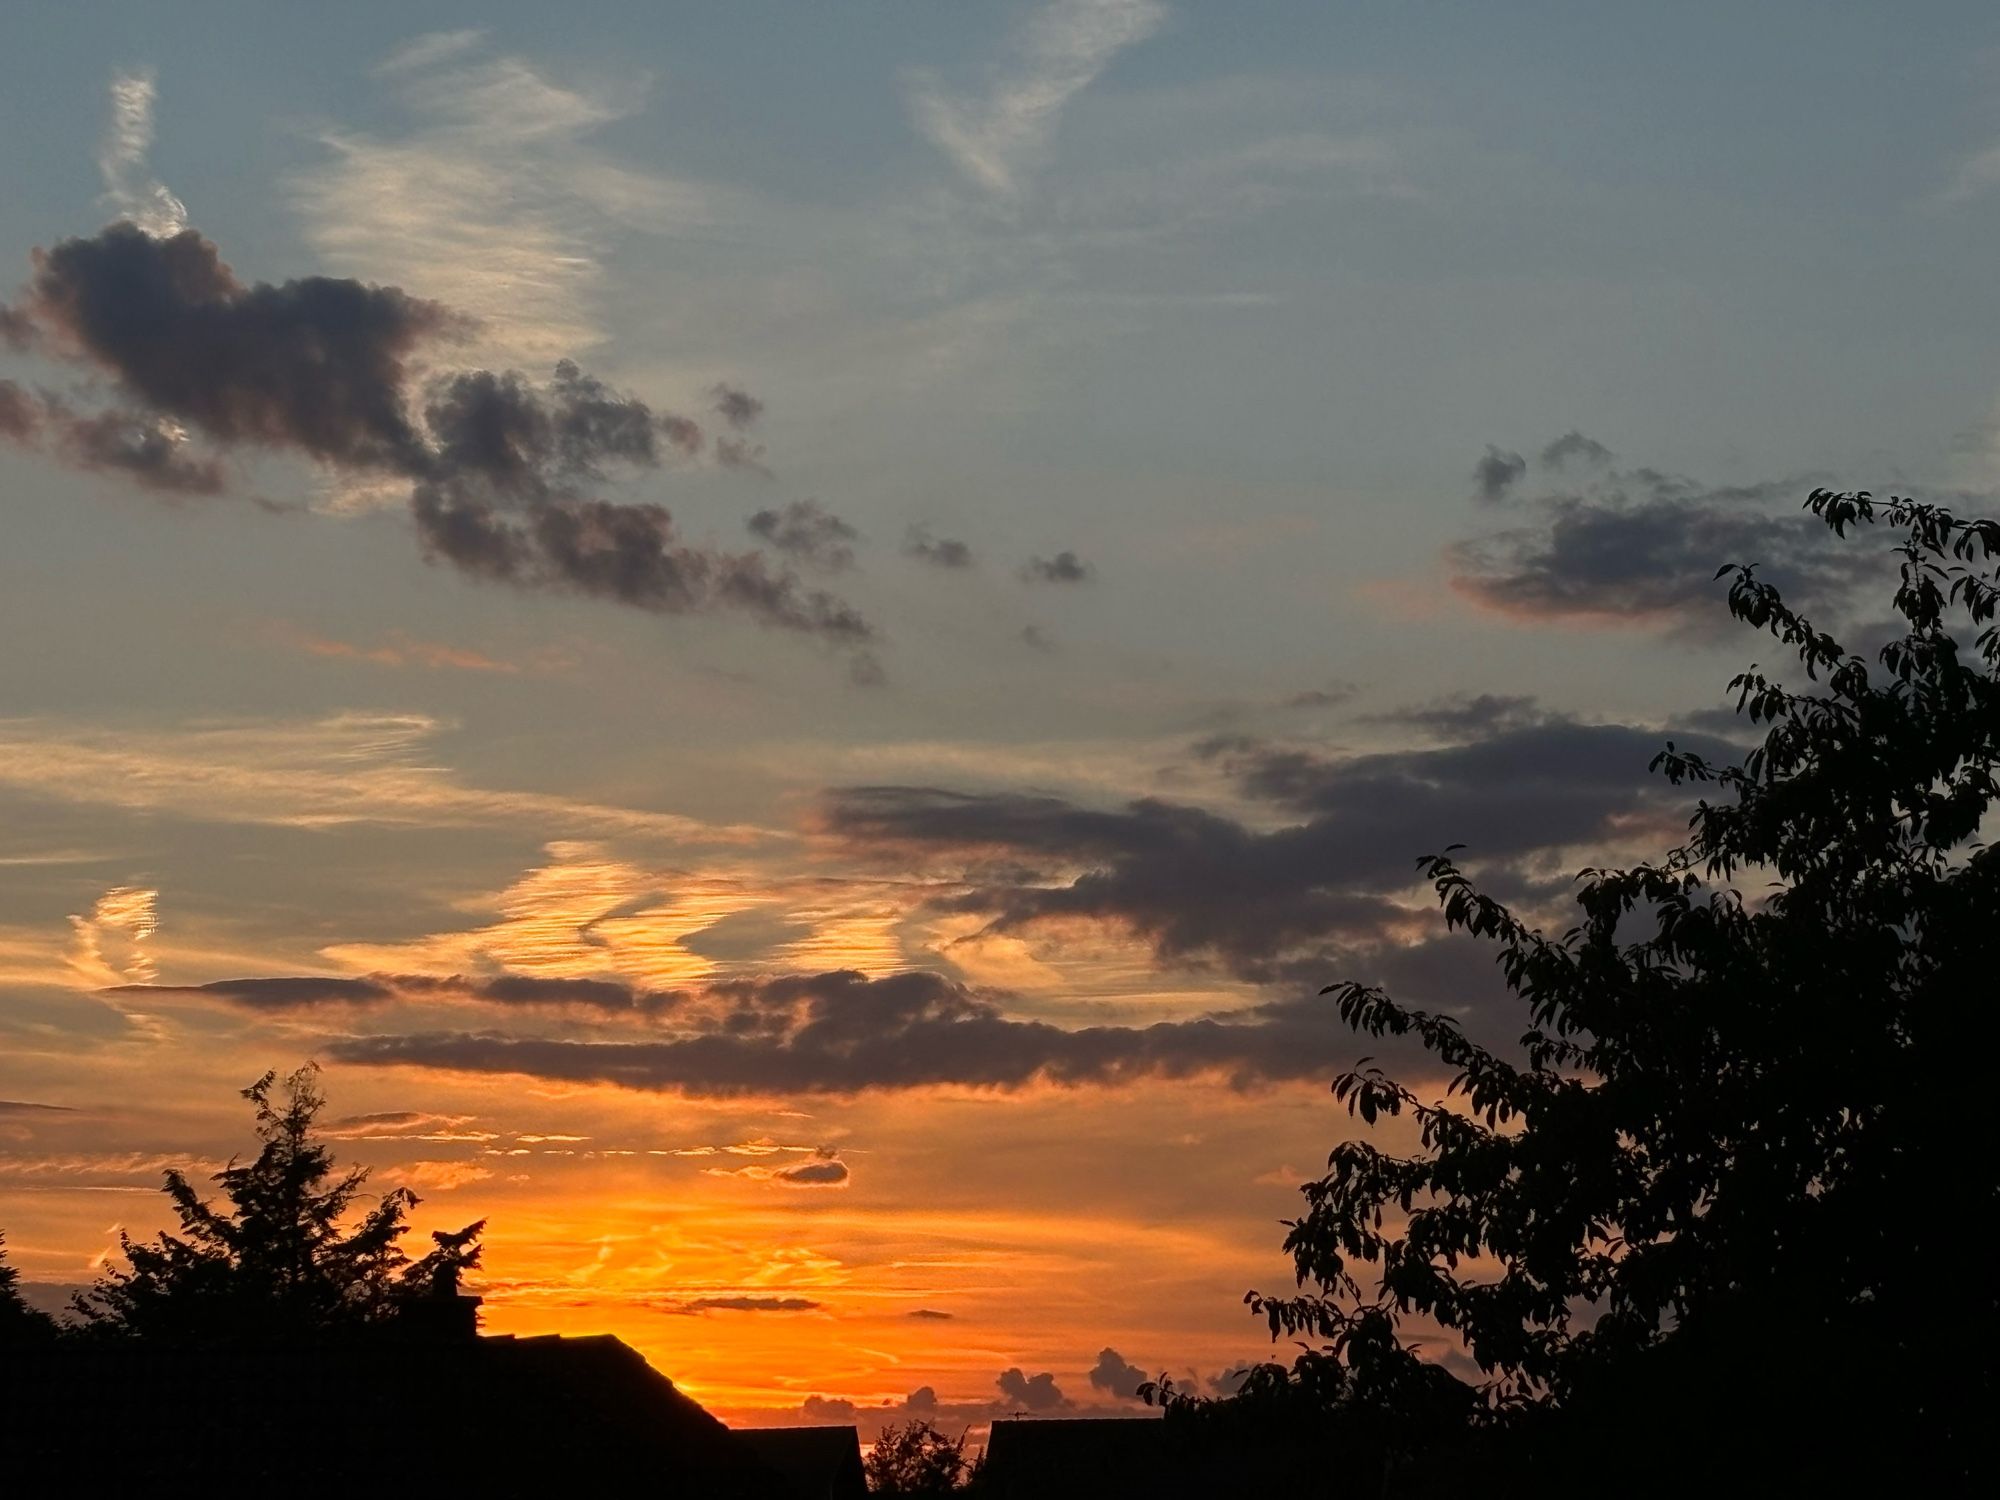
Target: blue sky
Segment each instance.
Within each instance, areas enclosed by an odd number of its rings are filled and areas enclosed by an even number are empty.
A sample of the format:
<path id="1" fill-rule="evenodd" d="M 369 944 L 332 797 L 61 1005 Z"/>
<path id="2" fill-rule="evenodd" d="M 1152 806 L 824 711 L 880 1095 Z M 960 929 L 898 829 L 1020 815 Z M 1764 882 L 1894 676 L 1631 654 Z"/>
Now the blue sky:
<path id="1" fill-rule="evenodd" d="M 602 1286 L 601 1315 L 730 1410 L 794 1415 L 804 1394 L 881 1406 L 925 1384 L 974 1416 L 1001 1368 L 1047 1369 L 1083 1404 L 1094 1348 L 1210 1372 L 1257 1345 L 1236 1296 L 1282 1271 L 1268 1227 L 1344 1123 L 1319 1092 L 1346 1043 L 1308 1029 L 1297 1070 L 1272 1062 L 1301 994 L 1354 970 L 1400 978 L 1479 1019 L 1482 992 L 1394 867 L 1462 838 L 1502 890 L 1559 920 L 1563 873 L 1670 841 L 1675 808 L 1644 784 L 1649 744 L 1695 732 L 1752 644 L 1718 628 L 1717 564 L 1760 560 L 1865 637 L 1882 576 L 1793 522 L 1813 484 L 1990 494 L 2000 350 L 1989 286 L 2000 205 L 2000 22 L 1984 7 L 885 2 L 703 6 L 13 6 L 0 49 L 0 294 L 38 331 L 0 359 L 6 649 L 0 652 L 0 1098 L 75 1114 L 4 1118 L 10 1250 L 41 1283 L 76 1281 L 105 1242 L 95 1189 L 143 1186 L 133 1151 L 227 1154 L 232 1088 L 308 1054 L 356 1112 L 451 1114 L 484 1142 L 362 1133 L 353 1149 L 495 1215 L 496 1316 L 526 1328 Z M 415 333 L 395 388 L 426 452 L 418 469 L 316 459 L 291 430 L 253 441 L 219 427 L 194 374 L 140 391 L 134 343 L 93 342 L 57 303 L 42 254 L 120 220 L 158 247 L 190 228 L 244 287 L 321 276 L 449 308 L 451 331 Z M 784 621 L 730 593 L 638 608 L 542 557 L 509 580 L 449 560 L 410 506 L 450 445 L 428 403 L 466 372 L 516 370 L 534 402 L 556 403 L 563 358 L 661 423 L 653 457 L 522 499 L 462 492 L 512 526 L 598 502 L 670 522 L 693 564 L 852 609 L 867 639 Z M 748 1059 L 749 1093 L 683 1076 L 679 1053 L 612 1081 L 589 1046 L 685 1041 L 753 1002 L 782 1054 Z M 688 1167 L 725 1130 L 856 1164 L 820 1192 Z M 747 1294 L 807 1287 L 813 1337 L 772 1334 L 655 1315 L 658 1301 Z M 1015 1072 L 917 1066 L 923 1026 L 988 1025 Z M 591 983 L 694 995 L 682 1027 L 599 1014 Z M 872 1018 L 869 1056 L 803 1053 L 811 1007 Z M 947 1323 L 868 1311 L 902 1297 L 960 1297 L 975 1344 L 922 1342 Z M 514 1172 L 493 1142 L 549 1135 L 546 1114 L 600 1143 Z M 395 979 L 283 1007 L 227 981 Z M 480 984 L 523 975 L 582 987 L 523 1013 Z M 1138 1274 L 1112 1249 L 1166 1223 L 1190 1234 Z M 1210 1015 L 1236 1028 L 1213 1058 L 1192 1032 L 1140 1033 Z M 468 1037 L 551 1046 L 497 1069 Z M 906 990 L 786 986 L 845 969 Z M 683 1205 L 668 1231 L 631 1206 L 651 1194 Z M 665 413 L 703 429 L 698 453 L 674 447 Z"/>

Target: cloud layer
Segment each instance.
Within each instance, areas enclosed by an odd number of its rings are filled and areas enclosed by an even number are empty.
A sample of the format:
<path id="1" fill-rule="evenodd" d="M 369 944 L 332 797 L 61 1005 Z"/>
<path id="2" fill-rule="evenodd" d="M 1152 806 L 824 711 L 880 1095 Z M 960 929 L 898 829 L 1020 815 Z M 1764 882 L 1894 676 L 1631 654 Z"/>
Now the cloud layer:
<path id="1" fill-rule="evenodd" d="M 1770 582 L 1823 608 L 1841 603 L 1855 585 L 1880 565 L 1864 548 L 1842 542 L 1798 509 L 1811 481 L 1798 479 L 1715 486 L 1648 468 L 1617 469 L 1610 449 L 1573 430 L 1542 448 L 1540 466 L 1557 479 L 1552 489 L 1531 499 L 1519 498 L 1529 469 L 1525 458 L 1490 447 L 1474 472 L 1478 499 L 1518 514 L 1520 524 L 1459 543 L 1447 552 L 1454 589 L 1481 607 L 1524 620 L 1563 620 L 1698 628 L 1726 623 L 1715 574 L 1723 562 L 1756 563 Z"/>

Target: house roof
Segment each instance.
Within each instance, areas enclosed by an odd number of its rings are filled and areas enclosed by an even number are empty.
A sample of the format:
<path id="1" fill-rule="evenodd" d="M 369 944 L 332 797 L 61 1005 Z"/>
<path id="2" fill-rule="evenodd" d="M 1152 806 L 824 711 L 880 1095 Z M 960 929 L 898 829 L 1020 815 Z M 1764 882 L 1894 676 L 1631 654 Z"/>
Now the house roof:
<path id="1" fill-rule="evenodd" d="M 732 1439 L 771 1471 L 795 1487 L 797 1500 L 855 1500 L 868 1494 L 857 1429 L 852 1425 L 749 1429 L 734 1430 Z"/>
<path id="2" fill-rule="evenodd" d="M 478 1338 L 440 1342 L 361 1339 L 302 1346 L 173 1347 L 134 1341 L 76 1341 L 0 1357 L 0 1413 L 6 1418 L 5 1471 L 32 1481 L 23 1493 L 75 1493 L 112 1484 L 149 1485 L 172 1492 L 209 1487 L 225 1474 L 232 1489 L 267 1480 L 287 1485 L 310 1472 L 315 1493 L 382 1483 L 484 1486 L 496 1493 L 574 1493 L 593 1484 L 625 1486 L 643 1474 L 649 1496 L 791 1500 L 782 1485 L 732 1442 L 727 1429 L 615 1337 Z"/>
<path id="3" fill-rule="evenodd" d="M 1166 1425 L 1156 1418 L 1059 1419 L 1050 1417 L 995 1420 L 987 1445 L 983 1479 L 995 1496 L 1035 1496 L 1055 1500 L 1074 1495 L 1100 1500 L 1114 1495 L 1179 1495 Z"/>

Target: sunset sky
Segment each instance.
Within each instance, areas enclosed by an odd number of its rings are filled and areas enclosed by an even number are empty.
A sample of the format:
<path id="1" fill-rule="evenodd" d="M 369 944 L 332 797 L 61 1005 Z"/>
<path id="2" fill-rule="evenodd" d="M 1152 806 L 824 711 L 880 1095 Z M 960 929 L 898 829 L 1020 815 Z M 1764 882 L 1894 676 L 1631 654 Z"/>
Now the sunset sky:
<path id="1" fill-rule="evenodd" d="M 1798 508 L 1815 484 L 1987 497 L 1999 478 L 2000 16 L 1986 6 L 832 1 L 698 6 L 10 4 L 0 22 L 0 625 L 0 1232 L 38 1296 L 89 1280 L 124 1229 L 161 1228 L 160 1168 L 213 1169 L 249 1141 L 243 1085 L 316 1058 L 342 1154 L 421 1194 L 420 1231 L 485 1217 L 488 1331 L 617 1333 L 726 1420 L 768 1422 L 1131 1410 L 1139 1372 L 1207 1384 L 1271 1349 L 1241 1294 L 1290 1287 L 1281 1223 L 1349 1123 L 1326 1085 L 1364 1052 L 1426 1077 L 1412 1055 L 1349 1035 L 1315 992 L 1351 976 L 1513 1037 L 1487 951 L 1443 934 L 1414 861 L 1455 842 L 1488 887 L 1559 927 L 1576 869 L 1665 850 L 1686 810 L 1645 768 L 1666 739 L 1732 754 L 1725 683 L 1760 647 L 1723 618 L 1716 567 L 1751 560 L 1859 643 L 1887 613 L 1881 539 L 1833 543 Z"/>

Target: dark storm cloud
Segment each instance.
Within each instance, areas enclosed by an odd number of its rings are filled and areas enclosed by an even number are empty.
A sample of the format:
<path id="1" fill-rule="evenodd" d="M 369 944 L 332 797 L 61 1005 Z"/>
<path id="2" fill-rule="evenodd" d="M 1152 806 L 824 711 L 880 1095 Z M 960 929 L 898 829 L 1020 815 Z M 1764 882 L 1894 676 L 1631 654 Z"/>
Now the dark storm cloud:
<path id="1" fill-rule="evenodd" d="M 945 569 L 965 569 L 973 564 L 973 555 L 968 543 L 950 538 L 934 538 L 925 527 L 913 525 L 906 534 L 903 549 L 905 555 Z"/>
<path id="2" fill-rule="evenodd" d="M 722 381 L 710 387 L 709 392 L 713 402 L 712 410 L 730 426 L 740 431 L 753 426 L 765 410 L 765 402 L 741 389 Z"/>
<path id="3" fill-rule="evenodd" d="M 1030 1412 L 1044 1412 L 1060 1409 L 1069 1405 L 1069 1399 L 1058 1389 L 1052 1372 L 1043 1372 L 1029 1377 L 1017 1366 L 1001 1372 L 995 1383 L 1007 1401 Z"/>
<path id="4" fill-rule="evenodd" d="M 1080 558 L 1074 551 L 1064 550 L 1049 558 L 1031 556 L 1019 571 L 1025 581 L 1058 584 L 1077 584 L 1093 580 L 1096 571 L 1093 565 Z"/>
<path id="5" fill-rule="evenodd" d="M 1573 429 L 1543 447 L 1539 456 L 1542 467 L 1561 471 L 1574 461 L 1586 467 L 1600 467 L 1609 464 L 1615 456 L 1606 446 Z"/>
<path id="6" fill-rule="evenodd" d="M 1130 1363 L 1114 1349 L 1108 1346 L 1101 1349 L 1095 1365 L 1088 1374 L 1089 1384 L 1122 1399 L 1136 1399 L 1140 1385 L 1153 1377 Z"/>
<path id="7" fill-rule="evenodd" d="M 1484 454 L 1474 468 L 1473 475 L 1475 497 L 1485 503 L 1497 503 L 1506 498 L 1510 488 L 1525 476 L 1527 469 L 1526 460 L 1520 455 L 1488 444 Z"/>
<path id="8" fill-rule="evenodd" d="M 667 615 L 737 610 L 769 626 L 852 647 L 872 639 L 874 631 L 853 607 L 753 553 L 732 554 L 687 540 L 663 505 L 614 503 L 587 492 L 613 472 L 656 469 L 664 444 L 685 457 L 702 446 L 700 425 L 617 390 L 565 360 L 540 384 L 516 372 L 462 371 L 412 389 L 411 358 L 467 326 L 445 308 L 387 288 L 323 276 L 273 284 L 242 282 L 195 230 L 160 239 L 119 224 L 38 253 L 27 297 L 13 314 L 50 352 L 102 370 L 138 409 L 64 418 L 55 451 L 74 465 L 119 471 L 159 491 L 209 494 L 224 487 L 220 463 L 183 447 L 181 423 L 219 444 L 294 452 L 360 477 L 387 475 L 410 481 L 412 513 L 425 554 L 479 579 L 585 595 Z M 731 386 L 713 392 L 724 420 L 739 428 L 754 422 L 762 403 Z M 735 438 L 716 445 L 717 461 L 727 466 L 762 468 L 761 449 Z M 26 439 L 35 413 L 20 396 L 7 434 Z"/>
<path id="9" fill-rule="evenodd" d="M 853 526 L 825 509 L 814 499 L 805 499 L 780 508 L 757 511 L 748 520 L 747 529 L 775 549 L 822 571 L 833 572 L 849 568 L 854 562 L 853 544 L 860 536 Z"/>
<path id="10" fill-rule="evenodd" d="M 1881 565 L 1881 552 L 1851 538 L 1843 541 L 1794 508 L 1808 486 L 1803 480 L 1710 489 L 1681 478 L 1645 469 L 1611 475 L 1583 491 L 1537 501 L 1534 523 L 1458 544 L 1450 552 L 1454 588 L 1483 607 L 1529 619 L 1585 618 L 1636 623 L 1727 624 L 1717 569 L 1726 562 L 1757 563 L 1765 579 L 1824 608 Z"/>

